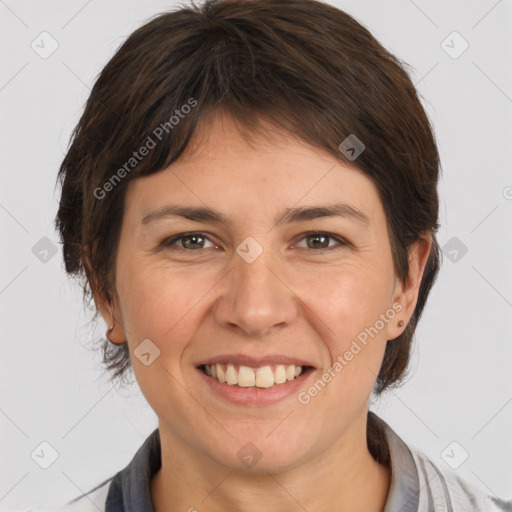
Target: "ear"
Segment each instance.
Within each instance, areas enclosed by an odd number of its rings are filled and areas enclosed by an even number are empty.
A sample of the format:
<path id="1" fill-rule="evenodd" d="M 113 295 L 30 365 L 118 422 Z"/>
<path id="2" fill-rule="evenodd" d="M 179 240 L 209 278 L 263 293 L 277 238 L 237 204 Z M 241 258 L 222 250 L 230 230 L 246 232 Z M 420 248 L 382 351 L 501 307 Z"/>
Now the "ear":
<path id="1" fill-rule="evenodd" d="M 417 303 L 419 290 L 432 245 L 432 233 L 429 231 L 422 234 L 421 239 L 413 244 L 408 251 L 409 255 L 408 259 L 409 263 L 409 274 L 405 286 L 397 276 L 395 286 L 395 290 L 392 304 L 400 304 L 403 308 L 397 313 L 394 323 L 388 326 L 388 339 L 392 340 L 398 337 L 404 331 L 412 316 Z M 403 320 L 404 324 L 401 328 L 397 325 L 400 320 Z"/>
<path id="2" fill-rule="evenodd" d="M 106 334 L 111 342 L 119 345 L 125 342 L 126 338 L 120 316 L 115 294 L 112 302 L 108 300 L 98 285 L 94 271 L 91 262 L 89 248 L 83 248 L 82 255 L 84 266 L 86 270 L 86 274 L 93 296 L 96 307 L 98 311 L 104 320 L 106 325 Z M 109 332 L 110 326 L 114 326 L 113 330 Z"/>

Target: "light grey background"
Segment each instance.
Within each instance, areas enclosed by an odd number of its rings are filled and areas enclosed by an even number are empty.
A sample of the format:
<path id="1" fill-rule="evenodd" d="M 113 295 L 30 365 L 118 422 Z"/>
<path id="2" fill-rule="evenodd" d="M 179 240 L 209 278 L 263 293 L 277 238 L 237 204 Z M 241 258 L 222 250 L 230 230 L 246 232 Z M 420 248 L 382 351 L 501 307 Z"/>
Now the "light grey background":
<path id="1" fill-rule="evenodd" d="M 123 468 L 156 425 L 156 418 L 135 385 L 125 390 L 114 389 L 102 375 L 99 353 L 90 352 L 93 341 L 105 335 L 103 322 L 94 330 L 82 305 L 80 288 L 64 274 L 61 251 L 52 225 L 59 197 L 54 187 L 57 170 L 94 79 L 123 40 L 147 18 L 176 5 L 170 1 L 103 0 L 73 1 L 0 0 L 1 61 L 0 66 L 1 145 L 0 226 L 1 231 L 0 310 L 0 510 L 11 510 L 60 504 L 86 491 Z M 456 471 L 488 492 L 504 498 L 512 498 L 512 371 L 512 176 L 510 158 L 512 135 L 512 0 L 451 1 L 352 1 L 330 2 L 355 16 L 389 49 L 415 68 L 413 77 L 435 127 L 442 160 L 440 243 L 466 245 L 466 255 L 455 245 L 448 246 L 441 271 L 418 329 L 409 382 L 374 405 L 374 409 L 407 441 L 422 450 L 440 466 L 448 469 L 445 447 L 450 461 L 458 461 L 466 450 L 470 456 Z M 58 452 L 58 459 L 44 470 L 31 458 L 31 452 L 51 454 L 38 446 L 45 440 Z M 40 35 L 45 30 L 58 42 L 58 49 L 45 60 L 31 48 L 32 41 L 41 52 L 51 50 L 51 40 Z M 46 236 L 58 250 L 54 256 L 31 250 Z M 445 52 L 458 52 L 464 43 L 451 32 L 457 31 L 470 45 L 457 59 Z"/>

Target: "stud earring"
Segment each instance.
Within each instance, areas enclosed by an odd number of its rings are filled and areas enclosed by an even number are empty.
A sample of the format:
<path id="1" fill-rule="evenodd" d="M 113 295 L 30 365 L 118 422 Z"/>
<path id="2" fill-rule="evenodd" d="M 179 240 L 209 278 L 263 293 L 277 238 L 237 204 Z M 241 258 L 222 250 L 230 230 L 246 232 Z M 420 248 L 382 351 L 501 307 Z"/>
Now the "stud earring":
<path id="1" fill-rule="evenodd" d="M 404 325 L 404 321 L 402 320 L 401 319 L 398 323 L 399 328 L 400 327 L 403 327 Z"/>

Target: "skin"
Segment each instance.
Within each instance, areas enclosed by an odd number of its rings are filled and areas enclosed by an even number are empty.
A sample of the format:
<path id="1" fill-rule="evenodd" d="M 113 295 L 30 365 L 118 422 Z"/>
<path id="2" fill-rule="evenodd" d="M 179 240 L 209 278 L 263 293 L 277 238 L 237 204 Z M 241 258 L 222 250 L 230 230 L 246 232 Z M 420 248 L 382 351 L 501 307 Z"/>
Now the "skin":
<path id="1" fill-rule="evenodd" d="M 202 124 L 183 156 L 165 170 L 129 183 L 116 265 L 116 292 L 113 306 L 95 295 L 96 303 L 108 326 L 116 324 L 109 338 L 118 344 L 128 340 L 135 376 L 144 396 L 158 417 L 162 449 L 162 467 L 150 484 L 155 511 L 171 510 L 292 512 L 302 507 L 310 512 L 337 510 L 376 512 L 384 509 L 390 483 L 390 470 L 372 459 L 366 443 L 366 426 L 369 398 L 381 365 L 387 340 L 395 339 L 402 332 L 413 313 L 422 276 L 431 246 L 430 234 L 410 249 L 410 278 L 404 287 L 394 272 L 384 211 L 373 182 L 358 170 L 268 124 L 268 138 L 252 134 L 247 142 L 230 116 L 218 113 L 209 124 Z M 254 355 L 285 354 L 309 361 L 316 369 L 300 390 L 306 390 L 350 347 L 352 340 L 398 302 L 403 308 L 306 406 L 299 403 L 295 394 L 269 406 L 236 405 L 218 396 L 205 385 L 195 365 L 220 353 L 242 353 Z M 291 207 L 348 203 L 369 216 L 368 226 L 347 217 L 325 217 L 275 227 L 273 217 Z M 149 211 L 168 204 L 211 207 L 232 220 L 232 226 L 170 217 L 142 225 L 140 220 Z M 160 349 L 160 356 L 147 367 L 132 352 L 147 337 Z M 261 255 L 249 264 L 236 253 L 237 246 L 249 235 L 264 249 Z M 237 452 L 249 441 L 261 452 L 261 459 L 249 469 L 238 459 Z M 180 241 L 162 247 L 163 240 L 189 231 L 200 232 L 205 238 Z M 335 239 L 303 235 L 315 229 L 346 240 L 350 244 L 341 246 Z"/>

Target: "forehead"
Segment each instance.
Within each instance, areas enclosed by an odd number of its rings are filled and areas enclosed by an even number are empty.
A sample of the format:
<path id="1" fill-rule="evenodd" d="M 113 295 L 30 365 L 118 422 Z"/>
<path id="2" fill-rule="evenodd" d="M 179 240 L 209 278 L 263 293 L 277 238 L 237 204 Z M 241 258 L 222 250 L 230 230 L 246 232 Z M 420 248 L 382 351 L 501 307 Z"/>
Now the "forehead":
<path id="1" fill-rule="evenodd" d="M 169 203 L 185 205 L 209 206 L 219 211 L 228 210 L 230 215 L 247 213 L 261 217 L 266 213 L 273 216 L 284 208 L 344 202 L 366 212 L 369 218 L 379 213 L 380 203 L 374 184 L 362 171 L 335 158 L 324 149 L 317 148 L 283 130 L 264 122 L 262 132 L 252 132 L 231 117 L 219 114 L 198 125 L 193 137 L 182 156 L 165 170 L 131 181 L 127 193 L 126 206 L 132 216 L 141 219 L 151 211 Z"/>
<path id="2" fill-rule="evenodd" d="M 178 161 L 183 163 L 193 161 L 211 160 L 236 157 L 257 157 L 263 160 L 276 155 L 286 155 L 290 159 L 295 155 L 314 160 L 328 162 L 332 160 L 324 150 L 315 147 L 286 130 L 272 123 L 263 116 L 258 117 L 258 124 L 253 130 L 228 113 L 220 110 L 206 118 L 199 123 L 186 149 Z"/>

